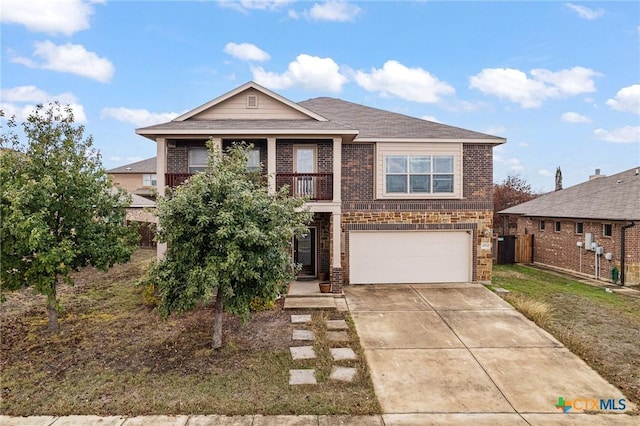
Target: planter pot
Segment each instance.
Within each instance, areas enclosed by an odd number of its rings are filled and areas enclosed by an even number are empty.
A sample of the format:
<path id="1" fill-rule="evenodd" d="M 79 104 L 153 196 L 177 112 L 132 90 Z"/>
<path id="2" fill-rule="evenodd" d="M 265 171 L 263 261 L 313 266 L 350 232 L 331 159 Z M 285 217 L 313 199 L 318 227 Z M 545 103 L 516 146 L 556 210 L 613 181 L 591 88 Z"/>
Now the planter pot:
<path id="1" fill-rule="evenodd" d="M 318 280 L 321 281 L 328 281 L 328 272 L 318 272 Z"/>
<path id="2" fill-rule="evenodd" d="M 331 284 L 328 282 L 323 282 L 319 283 L 320 292 L 323 293 L 329 293 L 331 290 Z"/>

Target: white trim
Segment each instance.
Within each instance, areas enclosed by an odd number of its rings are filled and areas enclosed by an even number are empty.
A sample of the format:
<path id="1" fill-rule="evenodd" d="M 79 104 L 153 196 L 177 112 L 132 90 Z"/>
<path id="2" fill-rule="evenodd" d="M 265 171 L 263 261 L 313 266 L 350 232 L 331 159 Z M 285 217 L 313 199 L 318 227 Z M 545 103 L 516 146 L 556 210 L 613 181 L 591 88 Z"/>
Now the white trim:
<path id="1" fill-rule="evenodd" d="M 244 91 L 248 89 L 254 89 L 314 119 L 318 121 L 328 121 L 326 118 L 308 109 L 303 107 L 296 103 L 287 99 L 282 96 L 263 87 L 252 81 L 250 81 L 208 102 L 173 119 L 172 121 L 184 121 Z"/>
<path id="2" fill-rule="evenodd" d="M 164 128 L 143 128 L 135 130 L 136 134 L 155 139 L 155 136 L 162 136 L 168 138 L 184 138 L 188 136 L 200 136 L 209 137 L 214 135 L 227 137 L 242 137 L 238 135 L 243 135 L 247 137 L 258 135 L 265 137 L 271 135 L 278 137 L 278 135 L 290 137 L 307 138 L 313 139 L 320 135 L 324 136 L 341 137 L 350 135 L 357 136 L 359 130 L 341 129 L 310 129 L 306 130 L 302 129 L 224 129 L 186 129 Z"/>
<path id="3" fill-rule="evenodd" d="M 388 138 L 366 137 L 358 137 L 352 142 L 371 143 L 437 143 L 460 144 L 492 144 L 497 145 L 506 143 L 506 139 L 502 138 L 492 139 L 493 138 L 482 139 L 484 138 L 472 139 L 457 138 L 455 139 L 431 138 Z"/>

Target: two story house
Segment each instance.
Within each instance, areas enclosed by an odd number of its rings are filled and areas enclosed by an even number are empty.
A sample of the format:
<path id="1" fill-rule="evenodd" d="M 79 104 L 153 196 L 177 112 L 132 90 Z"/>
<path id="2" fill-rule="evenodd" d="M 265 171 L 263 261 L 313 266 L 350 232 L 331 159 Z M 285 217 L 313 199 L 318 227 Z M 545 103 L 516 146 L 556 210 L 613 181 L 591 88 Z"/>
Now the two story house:
<path id="1" fill-rule="evenodd" d="M 249 82 L 166 123 L 136 129 L 137 133 L 157 143 L 157 191 L 163 196 L 165 188 L 177 185 L 205 167 L 207 155 L 205 144 L 211 138 L 221 149 L 241 140 L 255 146 L 249 157 L 249 168 L 263 166 L 271 191 L 288 184 L 291 192 L 309 197 L 308 205 L 315 215 L 309 233 L 295 242 L 292 256 L 303 267 L 302 274 L 311 277 L 328 272 L 334 292 L 340 292 L 344 284 L 429 283 L 485 281 L 491 280 L 492 190 L 492 148 L 506 141 L 502 138 L 424 120 L 327 97 L 316 98 L 296 103 L 253 82 Z"/>

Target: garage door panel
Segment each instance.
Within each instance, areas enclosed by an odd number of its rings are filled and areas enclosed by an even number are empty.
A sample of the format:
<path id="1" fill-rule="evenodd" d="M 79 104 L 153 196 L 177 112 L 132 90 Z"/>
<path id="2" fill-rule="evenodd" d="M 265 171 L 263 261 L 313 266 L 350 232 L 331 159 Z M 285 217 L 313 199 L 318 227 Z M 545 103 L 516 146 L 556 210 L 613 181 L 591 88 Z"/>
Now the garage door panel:
<path id="1" fill-rule="evenodd" d="M 351 231 L 349 253 L 350 282 L 354 284 L 379 283 L 417 283 L 440 282 L 463 282 L 470 281 L 471 261 L 471 234 L 464 231 Z"/>

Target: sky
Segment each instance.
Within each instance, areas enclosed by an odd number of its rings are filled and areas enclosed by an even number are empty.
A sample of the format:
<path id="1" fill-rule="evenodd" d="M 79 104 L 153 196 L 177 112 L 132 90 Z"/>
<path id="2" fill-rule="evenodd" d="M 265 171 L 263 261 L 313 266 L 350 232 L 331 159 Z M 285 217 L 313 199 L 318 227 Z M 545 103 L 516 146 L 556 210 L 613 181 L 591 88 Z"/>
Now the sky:
<path id="1" fill-rule="evenodd" d="M 494 182 L 500 182 L 510 175 L 518 175 L 539 192 L 554 190 L 556 168 L 561 167 L 564 188 L 581 183 L 598 168 L 605 176 L 640 166 L 640 2 L 486 1 L 303 1 L 283 0 L 193 1 L 1 0 L 0 110 L 22 122 L 36 104 L 56 101 L 73 106 L 75 121 L 85 126 L 85 136 L 91 135 L 107 169 L 154 156 L 156 143 L 134 133 L 136 128 L 166 122 L 251 80 L 293 101 L 327 96 L 506 138 L 507 143 L 494 149 Z"/>

